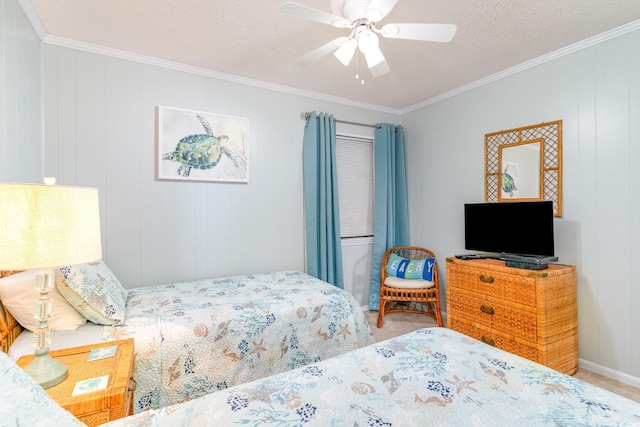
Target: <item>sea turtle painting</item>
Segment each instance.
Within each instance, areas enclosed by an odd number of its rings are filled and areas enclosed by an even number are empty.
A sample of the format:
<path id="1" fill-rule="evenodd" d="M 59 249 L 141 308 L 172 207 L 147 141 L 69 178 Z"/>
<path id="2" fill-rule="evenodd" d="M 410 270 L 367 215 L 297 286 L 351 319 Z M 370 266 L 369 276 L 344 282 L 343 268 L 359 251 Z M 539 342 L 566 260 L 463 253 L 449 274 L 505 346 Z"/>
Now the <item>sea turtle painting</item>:
<path id="1" fill-rule="evenodd" d="M 179 163 L 180 165 L 177 170 L 177 174 L 182 177 L 189 177 L 192 169 L 199 169 L 203 170 L 215 168 L 225 156 L 231 161 L 236 168 L 246 165 L 243 156 L 236 154 L 233 146 L 228 135 L 215 135 L 208 121 L 201 114 L 196 114 L 206 133 L 189 135 L 182 138 L 178 141 L 174 151 L 163 154 L 162 159 Z"/>
<path id="2" fill-rule="evenodd" d="M 518 190 L 514 179 L 508 172 L 509 167 L 508 163 L 502 173 L 502 177 L 501 182 L 503 192 L 508 193 L 510 197 L 514 197 L 514 193 Z"/>

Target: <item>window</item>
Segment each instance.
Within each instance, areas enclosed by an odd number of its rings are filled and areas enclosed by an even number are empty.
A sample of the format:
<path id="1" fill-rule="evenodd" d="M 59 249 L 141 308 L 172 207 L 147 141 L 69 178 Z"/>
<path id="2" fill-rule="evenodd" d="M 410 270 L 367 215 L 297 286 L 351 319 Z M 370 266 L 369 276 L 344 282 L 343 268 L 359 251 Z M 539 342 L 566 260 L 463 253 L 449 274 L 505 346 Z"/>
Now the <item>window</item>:
<path id="1" fill-rule="evenodd" d="M 373 236 L 373 213 L 374 209 L 373 174 L 373 142 L 371 138 L 336 135 L 336 156 L 340 214 L 341 239 L 349 239 Z"/>

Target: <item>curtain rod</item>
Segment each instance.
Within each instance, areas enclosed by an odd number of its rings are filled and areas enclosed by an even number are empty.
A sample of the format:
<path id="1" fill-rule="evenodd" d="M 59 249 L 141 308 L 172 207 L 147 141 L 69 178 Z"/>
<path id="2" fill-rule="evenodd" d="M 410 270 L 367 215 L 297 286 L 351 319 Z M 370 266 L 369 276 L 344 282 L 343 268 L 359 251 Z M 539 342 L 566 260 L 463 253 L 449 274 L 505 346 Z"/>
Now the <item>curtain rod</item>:
<path id="1" fill-rule="evenodd" d="M 366 124 L 354 122 L 335 119 L 335 121 L 340 123 L 361 126 L 369 127 L 379 129 L 382 127 L 380 126 L 373 125 L 369 124 Z M 300 119 L 307 120 L 311 117 L 311 113 L 309 112 L 301 112 L 300 115 Z"/>

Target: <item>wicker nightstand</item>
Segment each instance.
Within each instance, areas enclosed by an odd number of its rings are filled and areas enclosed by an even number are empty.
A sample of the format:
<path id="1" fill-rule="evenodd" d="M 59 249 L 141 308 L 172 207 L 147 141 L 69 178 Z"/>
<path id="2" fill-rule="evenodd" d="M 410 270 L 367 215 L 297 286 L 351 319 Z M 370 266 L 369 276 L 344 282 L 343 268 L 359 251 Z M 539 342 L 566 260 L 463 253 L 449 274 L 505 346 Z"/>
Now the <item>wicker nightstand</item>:
<path id="1" fill-rule="evenodd" d="M 46 390 L 49 395 L 59 404 L 89 426 L 99 425 L 108 421 L 124 417 L 133 413 L 133 391 L 136 387 L 133 381 L 134 339 L 113 341 L 49 352 L 51 356 L 66 364 L 69 369 L 69 377 L 61 383 Z M 73 396 L 72 393 L 77 382 L 102 376 L 109 375 L 107 387 L 101 390 Z M 114 356 L 91 361 L 87 360 L 91 351 L 95 349 L 110 347 L 115 345 L 119 346 Z M 18 366 L 24 367 L 30 363 L 34 356 L 30 355 L 21 358 L 16 362 Z"/>

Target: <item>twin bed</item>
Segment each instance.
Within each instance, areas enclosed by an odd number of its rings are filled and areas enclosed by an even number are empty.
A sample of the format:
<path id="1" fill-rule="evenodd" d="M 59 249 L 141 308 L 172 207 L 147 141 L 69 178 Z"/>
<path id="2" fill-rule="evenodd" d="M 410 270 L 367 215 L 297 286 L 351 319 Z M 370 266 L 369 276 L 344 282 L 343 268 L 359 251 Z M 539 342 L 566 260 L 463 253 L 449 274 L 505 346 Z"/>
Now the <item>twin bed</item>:
<path id="1" fill-rule="evenodd" d="M 212 393 L 180 404 L 139 413 L 104 425 L 110 427 L 131 426 L 142 427 L 165 426 L 220 426 L 233 425 L 256 426 L 422 426 L 640 426 L 640 404 L 530 361 L 444 328 L 427 328 L 302 367 Z M 0 420 L 4 415 L 11 425 L 37 425 L 41 426 L 82 425 L 48 398 L 45 392 L 4 355 L 0 354 L 0 374 L 5 382 L 0 390 Z"/>
<path id="2" fill-rule="evenodd" d="M 374 426 L 411 425 L 456 426 L 547 426 L 640 426 L 640 404 L 445 328 L 427 328 L 375 344 L 362 312 L 348 293 L 302 273 L 284 272 L 201 281 L 159 287 L 131 289 L 128 294 L 125 325 L 103 327 L 102 339 L 134 337 L 136 349 L 135 374 L 138 384 L 135 415 L 106 424 L 110 427 L 127 426 L 256 425 L 293 426 L 301 425 Z M 74 425 L 83 425 L 60 407 L 4 354 L 0 354 L 0 377 L 4 378 L 0 393 L 0 419 L 11 425 Z"/>
<path id="3" fill-rule="evenodd" d="M 323 426 L 508 426 L 640 426 L 640 404 L 616 395 L 530 361 L 487 345 L 454 331 L 442 328 L 428 328 L 420 330 L 307 366 L 208 395 L 196 400 L 112 422 L 108 426 L 175 426 L 264 425 L 293 426 L 305 424 Z"/>
<path id="4" fill-rule="evenodd" d="M 363 312 L 355 300 L 349 293 L 308 275 L 297 272 L 276 272 L 218 279 L 212 279 L 131 289 L 127 292 L 123 325 L 97 325 L 90 322 L 73 331 L 53 332 L 51 349 L 89 344 L 101 341 L 133 338 L 135 343 L 134 379 L 137 385 L 134 395 L 134 412 L 163 407 L 338 355 L 372 343 L 374 339 Z M 6 347 L 14 360 L 25 354 L 33 354 L 32 333 L 26 330 L 18 334 L 21 326 L 5 313 Z"/>

